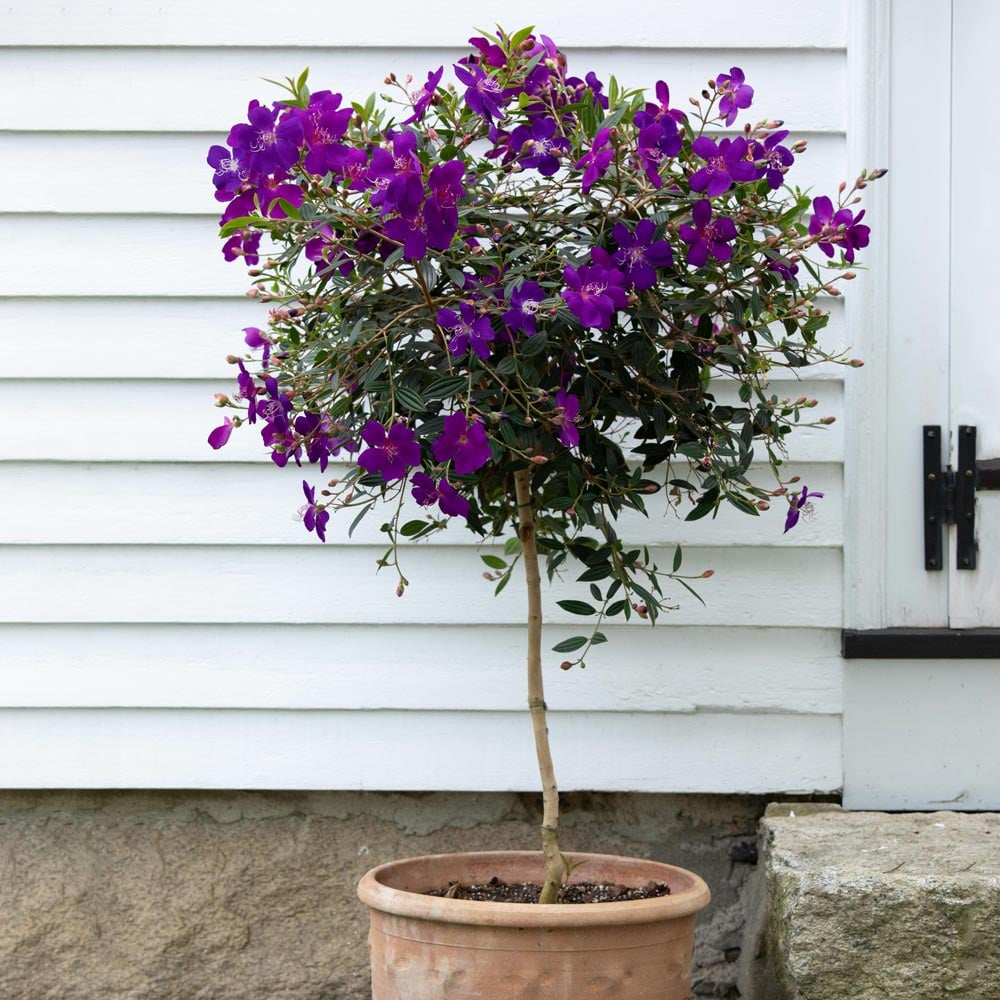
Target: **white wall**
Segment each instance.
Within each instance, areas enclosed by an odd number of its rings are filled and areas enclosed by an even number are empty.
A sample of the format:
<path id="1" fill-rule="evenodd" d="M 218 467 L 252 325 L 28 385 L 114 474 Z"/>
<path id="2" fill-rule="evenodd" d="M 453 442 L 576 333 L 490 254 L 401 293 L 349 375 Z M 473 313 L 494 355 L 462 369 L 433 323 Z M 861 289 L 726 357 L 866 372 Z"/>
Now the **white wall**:
<path id="1" fill-rule="evenodd" d="M 240 348 L 240 329 L 259 317 L 240 268 L 221 261 L 206 150 L 243 117 L 248 99 L 278 96 L 260 77 L 280 78 L 310 66 L 312 83 L 363 99 L 391 69 L 416 76 L 459 56 L 474 25 L 534 23 L 568 50 L 571 68 L 648 85 L 665 78 L 677 100 L 737 64 L 755 87 L 758 116 L 778 117 L 811 147 L 792 177 L 827 193 L 847 174 L 849 1 L 796 6 L 794 18 L 784 2 L 632 5 L 635 17 L 611 16 L 606 4 L 480 3 L 462 19 L 444 2 L 369 8 L 339 5 L 327 15 L 285 16 L 266 3 L 13 0 L 0 21 L 0 230 L 6 252 L 0 270 L 0 595 L 0 787 L 532 789 L 536 782 L 521 683 L 521 592 L 515 584 L 495 601 L 473 543 L 458 531 L 406 553 L 410 591 L 397 601 L 392 580 L 373 573 L 379 547 L 374 516 L 350 541 L 336 523 L 324 548 L 295 521 L 302 475 L 273 467 L 246 432 L 215 454 L 204 441 L 219 419 L 212 393 L 229 390 L 232 374 L 223 357 Z M 838 421 L 829 431 L 801 433 L 792 453 L 809 488 L 826 492 L 819 520 L 782 537 L 780 509 L 754 522 L 734 514 L 688 526 L 669 516 L 631 523 L 622 533 L 665 549 L 684 542 L 686 566 L 717 571 L 701 588 L 707 608 L 680 592 L 681 608 L 655 629 L 617 626 L 585 671 L 561 672 L 552 653 L 547 680 L 557 767 L 565 789 L 731 792 L 828 791 L 841 785 L 840 744 L 844 489 L 844 387 L 836 373 L 809 383 L 774 384 L 778 394 L 814 394 Z M 547 620 L 549 644 L 570 633 L 572 621 L 556 609 Z M 845 347 L 856 339 L 838 308 L 830 340 Z"/>

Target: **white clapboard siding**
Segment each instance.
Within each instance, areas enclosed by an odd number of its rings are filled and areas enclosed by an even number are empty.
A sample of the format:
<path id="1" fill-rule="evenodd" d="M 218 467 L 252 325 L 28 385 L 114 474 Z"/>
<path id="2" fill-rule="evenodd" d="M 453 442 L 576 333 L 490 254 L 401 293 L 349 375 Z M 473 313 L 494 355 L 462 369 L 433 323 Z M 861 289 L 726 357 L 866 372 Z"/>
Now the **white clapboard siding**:
<path id="1" fill-rule="evenodd" d="M 249 326 L 266 327 L 267 306 L 244 298 L 132 298 L 72 297 L 0 298 L 0 340 L 22 345 L 22 349 L 8 350 L 2 374 L 4 378 L 58 379 L 214 379 L 212 391 L 229 391 L 235 379 L 234 368 L 226 363 L 226 356 L 245 352 L 242 329 Z M 821 339 L 830 353 L 851 352 L 852 338 L 845 322 L 843 298 L 829 300 L 831 320 Z M 810 380 L 820 374 L 819 370 L 810 371 Z"/>
<path id="2" fill-rule="evenodd" d="M 167 206 L 171 215 L 196 215 L 207 217 L 201 224 L 203 242 L 218 248 L 210 218 L 221 214 L 224 206 L 214 199 L 212 171 L 205 160 L 209 146 L 226 142 L 227 128 L 201 134 L 0 132 L 0 212 L 38 212 L 147 215 L 163 213 Z M 806 139 L 809 151 L 797 158 L 788 182 L 815 193 L 834 190 L 847 173 L 844 137 L 838 133 L 802 133 L 791 120 L 785 126 L 794 130 L 788 141 Z M 66 163 L 73 163 L 75 172 L 89 179 L 86 185 L 65 185 Z M 234 120 L 243 109 L 233 109 Z"/>
<path id="3" fill-rule="evenodd" d="M 165 380 L 136 381 L 91 379 L 79 380 L 0 380 L 0 425 L 30 427 L 30 433 L 12 436 L 2 444 L 7 460 L 94 461 L 199 461 L 250 462 L 264 460 L 258 428 L 248 425 L 235 430 L 228 444 L 215 453 L 207 445 L 208 433 L 232 412 L 215 408 L 214 393 L 233 390 L 228 382 Z M 798 461 L 836 462 L 843 459 L 842 423 L 798 429 L 789 442 L 789 454 Z M 838 382 L 774 381 L 771 392 L 783 398 L 803 395 L 822 400 L 812 414 L 843 416 L 843 384 Z M 719 401 L 735 401 L 735 394 L 722 384 L 716 392 Z"/>
<path id="4" fill-rule="evenodd" d="M 317 467 L 279 469 L 269 462 L 253 464 L 91 462 L 87 463 L 10 463 L 4 465 L 4 488 L 0 495 L 0 544 L 302 545 L 317 546 L 315 535 L 305 532 L 297 512 L 304 502 L 301 480 L 320 486 L 343 473 L 346 467 L 332 464 L 323 475 Z M 646 498 L 648 517 L 625 510 L 615 526 L 620 538 L 632 545 L 842 546 L 842 481 L 840 464 L 801 464 L 794 467 L 808 487 L 832 499 L 829 504 L 817 501 L 815 518 L 803 518 L 793 532 L 781 534 L 788 503 L 775 497 L 771 509 L 753 518 L 724 503 L 716 518 L 684 521 L 692 502 L 686 501 L 675 511 L 663 492 Z M 379 528 L 393 512 L 373 507 L 349 537 L 348 530 L 358 511 L 335 512 L 327 530 L 331 545 L 378 545 L 384 538 Z M 476 536 L 454 521 L 434 539 L 452 545 L 476 545 Z M 41 520 L 36 516 L 41 499 L 65 496 L 58 518 Z M 400 521 L 426 516 L 426 510 L 407 500 Z M 750 472 L 755 483 L 774 486 L 769 469 L 757 467 Z M 123 506 L 121 497 L 132 497 L 132 502 Z"/>
<path id="5" fill-rule="evenodd" d="M 221 48 L 231 46 L 305 46 L 325 40 L 342 47 L 428 47 L 442 43 L 445 30 L 460 43 L 474 30 L 462 25 L 467 21 L 490 31 L 497 22 L 511 31 L 531 23 L 566 46 L 602 44 L 618 48 L 701 48 L 708 36 L 718 48 L 843 48 L 847 35 L 847 0 L 800 7 L 791 18 L 785 0 L 758 0 L 750 17 L 741 0 L 716 0 L 709 15 L 697 0 L 678 0 L 668 6 L 647 5 L 630 17 L 610 17 L 607 5 L 596 0 L 578 0 L 573 4 L 541 4 L 534 0 L 479 3 L 461 18 L 451 0 L 426 0 L 421 5 L 391 4 L 373 15 L 369 8 L 345 5 L 317 15 L 307 31 L 298 19 L 276 17 L 274 5 L 266 0 L 243 0 L 235 17 L 233 7 L 196 0 L 173 0 L 168 5 L 147 0 L 72 0 L 17 0 L 6 5 L 6 17 L 0 20 L 0 46 L 189 46 Z"/>
<path id="6" fill-rule="evenodd" d="M 442 0 L 392 7 L 374 20 L 364 8 L 332 9 L 307 31 L 260 0 L 233 8 L 216 0 L 13 0 L 0 11 L 0 85 L 11 98 L 0 113 L 0 229 L 8 250 L 0 276 L 0 426 L 0 788 L 113 787 L 530 790 L 538 785 L 523 692 L 523 585 L 519 575 L 495 598 L 475 538 L 455 528 L 400 553 L 411 587 L 396 599 L 394 571 L 374 572 L 383 547 L 376 510 L 346 539 L 348 518 L 334 517 L 325 547 L 298 523 L 302 478 L 318 484 L 338 469 L 275 469 L 253 428 L 244 428 L 218 453 L 205 440 L 228 412 L 213 408 L 214 393 L 233 391 L 226 355 L 241 353 L 243 326 L 265 326 L 267 308 L 245 297 L 246 270 L 221 258 L 206 151 L 245 115 L 248 101 L 279 98 L 269 82 L 310 67 L 310 83 L 363 101 L 391 70 L 417 77 L 462 55 L 475 26 L 535 24 L 567 48 L 571 70 L 647 87 L 663 79 L 679 107 L 711 77 L 740 65 L 756 90 L 754 117 L 778 117 L 811 147 L 788 179 L 821 195 L 865 164 L 848 163 L 849 0 L 795 9 L 781 2 L 643 5 L 614 17 L 594 0 L 565 5 L 479 3 L 463 27 Z M 667 580 L 664 590 L 678 606 L 654 629 L 639 621 L 604 626 L 610 641 L 588 653 L 586 669 L 559 670 L 564 654 L 545 652 L 550 724 L 561 788 L 734 793 L 835 791 L 841 783 L 844 478 L 844 369 L 772 379 L 775 395 L 817 397 L 835 425 L 794 434 L 788 470 L 825 495 L 814 519 L 783 535 L 784 500 L 757 519 L 725 509 L 716 521 L 682 522 L 651 497 L 652 518 L 623 517 L 621 536 L 648 544 L 663 568 L 683 542 L 685 573 L 716 572 L 694 584 L 706 605 Z M 558 610 L 556 599 L 585 596 L 571 574 L 545 589 L 545 646 L 585 630 L 587 621 Z M 824 345 L 847 352 L 857 337 L 836 299 Z"/>
<path id="7" fill-rule="evenodd" d="M 537 772 L 527 712 L 245 711 L 72 709 L 0 710 L 0 753 L 5 787 L 153 787 L 271 789 L 360 789 L 492 791 L 537 789 Z M 797 794 L 836 788 L 841 774 L 838 717 L 824 715 L 703 713 L 685 714 L 552 712 L 549 723 L 562 790 L 653 791 L 765 794 L 778 787 Z M 42 735 L 59 733 L 57 745 Z"/>
<path id="8" fill-rule="evenodd" d="M 392 598 L 398 576 L 390 569 L 374 573 L 384 547 L 342 546 L 333 551 L 320 545 L 296 549 L 293 557 L 278 547 L 208 546 L 7 546 L 0 570 L 0 593 L 7 595 L 0 609 L 0 622 L 254 622 L 390 624 L 524 623 L 524 584 L 516 574 L 501 596 L 493 597 L 493 585 L 481 578 L 482 564 L 469 546 L 413 546 L 400 553 L 401 570 L 412 585 L 402 599 Z M 675 624 L 717 626 L 782 626 L 792 617 L 798 626 L 835 629 L 841 622 L 841 554 L 839 549 L 705 548 L 688 548 L 684 566 L 694 575 L 711 568 L 715 576 L 695 583 L 705 605 L 689 595 L 681 585 L 664 581 L 665 598 L 681 606 L 669 616 Z M 562 627 L 553 629 L 553 642 L 565 636 L 570 625 L 582 621 L 555 607 L 555 601 L 580 594 L 580 585 L 557 579 L 546 592 L 548 621 Z M 662 568 L 669 569 L 673 549 L 651 549 L 651 558 Z"/>
<path id="9" fill-rule="evenodd" d="M 362 625 L 54 625 L 0 624 L 0 684 L 7 707 L 98 707 L 457 710 L 519 711 L 524 705 L 525 631 L 520 625 L 386 625 L 376 632 Z M 546 699 L 552 710 L 655 712 L 736 711 L 837 715 L 842 707 L 839 633 L 833 630 L 739 627 L 706 629 L 673 625 L 669 617 L 655 627 L 604 626 L 610 641 L 588 656 L 586 669 L 559 670 L 564 655 L 545 651 Z"/>
<path id="10" fill-rule="evenodd" d="M 217 132 L 241 120 L 251 98 L 267 103 L 279 97 L 273 84 L 263 82 L 298 74 L 308 66 L 313 87 L 342 93 L 345 100 L 364 101 L 370 93 L 385 91 L 384 76 L 391 71 L 425 79 L 427 71 L 452 64 L 465 53 L 464 32 L 457 32 L 454 47 L 410 51 L 318 48 L 293 50 L 269 46 L 265 48 L 175 50 L 148 48 L 99 49 L 69 48 L 61 50 L 17 49 L 6 51 L 0 63 L 0 89 L 14 94 L 31 78 L 31 101 L 11 102 L 3 109 L 7 129 L 19 131 Z M 700 92 L 706 81 L 738 64 L 753 77 L 758 113 L 767 118 L 781 117 L 803 132 L 844 131 L 845 63 L 842 52 L 821 50 L 808 53 L 808 73 L 802 73 L 804 55 L 797 51 L 669 50 L 637 49 L 627 54 L 599 49 L 569 51 L 570 71 L 593 71 L 605 81 L 613 72 L 623 85 L 652 88 L 658 79 L 667 80 L 678 107 Z"/>

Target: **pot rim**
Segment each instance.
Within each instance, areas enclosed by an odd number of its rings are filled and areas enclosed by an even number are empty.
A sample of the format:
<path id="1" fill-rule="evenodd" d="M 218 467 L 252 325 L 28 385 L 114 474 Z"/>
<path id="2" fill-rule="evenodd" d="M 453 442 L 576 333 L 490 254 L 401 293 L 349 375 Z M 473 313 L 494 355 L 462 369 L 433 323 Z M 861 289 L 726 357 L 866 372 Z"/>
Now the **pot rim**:
<path id="1" fill-rule="evenodd" d="M 386 882 L 411 866 L 430 864 L 444 868 L 452 858 L 457 869 L 471 860 L 501 864 L 506 861 L 542 858 L 539 851 L 497 851 L 432 855 L 391 861 L 369 870 L 360 881 L 357 890 L 359 898 L 373 910 L 397 916 L 441 922 L 516 927 L 553 927 L 642 924 L 686 917 L 703 909 L 710 902 L 710 892 L 704 880 L 694 873 L 674 865 L 642 859 L 601 854 L 571 853 L 574 860 L 624 863 L 630 867 L 642 867 L 644 881 L 655 876 L 647 872 L 651 866 L 661 871 L 663 881 L 681 883 L 681 887 L 667 896 L 638 900 L 600 903 L 563 904 L 500 903 L 429 896 L 419 892 L 394 887 Z M 577 880 L 586 880 L 585 872 Z"/>

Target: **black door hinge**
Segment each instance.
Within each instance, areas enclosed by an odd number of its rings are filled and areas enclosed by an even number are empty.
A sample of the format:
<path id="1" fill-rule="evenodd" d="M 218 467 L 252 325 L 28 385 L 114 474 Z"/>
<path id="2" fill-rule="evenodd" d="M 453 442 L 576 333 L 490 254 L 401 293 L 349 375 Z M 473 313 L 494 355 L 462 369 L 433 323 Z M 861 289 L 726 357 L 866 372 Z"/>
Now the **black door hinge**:
<path id="1" fill-rule="evenodd" d="M 925 570 L 943 570 L 943 527 L 949 524 L 956 525 L 956 569 L 961 570 L 975 570 L 977 560 L 977 546 L 975 538 L 975 496 L 977 489 L 1000 489 L 1000 459 L 976 462 L 976 426 L 962 425 L 958 428 L 958 457 L 957 470 L 950 465 L 942 468 L 941 426 L 924 425 L 923 432 L 924 505 L 924 534 Z"/>

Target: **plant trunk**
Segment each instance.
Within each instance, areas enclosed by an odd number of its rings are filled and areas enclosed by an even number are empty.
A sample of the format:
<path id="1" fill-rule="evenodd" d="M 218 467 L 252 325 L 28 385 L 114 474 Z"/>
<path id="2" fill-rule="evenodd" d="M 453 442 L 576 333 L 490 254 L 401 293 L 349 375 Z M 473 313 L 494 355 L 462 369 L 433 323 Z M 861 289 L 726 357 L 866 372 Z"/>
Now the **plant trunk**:
<path id="1" fill-rule="evenodd" d="M 519 532 L 524 565 L 528 604 L 527 655 L 528 703 L 531 715 L 543 797 L 543 816 L 541 828 L 542 845 L 545 861 L 545 879 L 539 903 L 554 903 L 561 884 L 564 868 L 558 842 L 558 819 L 559 813 L 558 792 L 548 739 L 541 659 L 541 642 L 542 620 L 541 590 L 531 488 L 531 468 L 515 472 L 515 488 L 519 519 Z"/>

